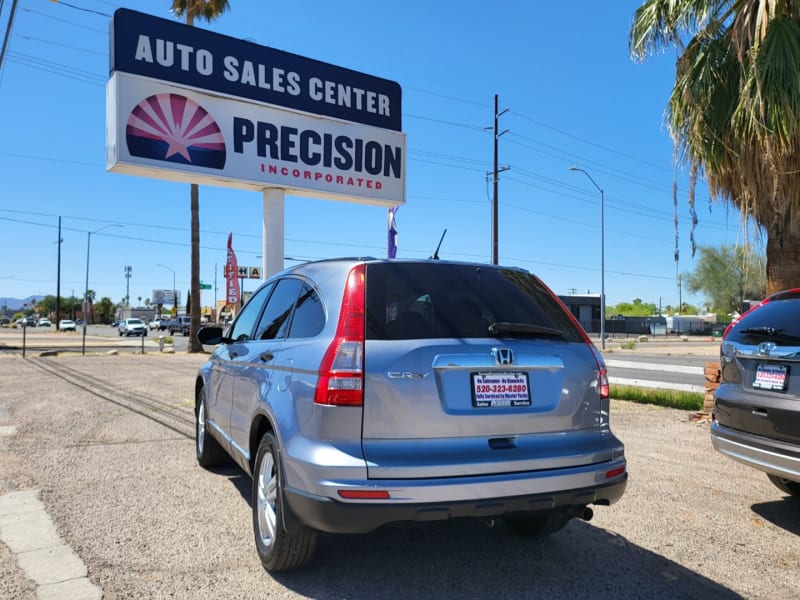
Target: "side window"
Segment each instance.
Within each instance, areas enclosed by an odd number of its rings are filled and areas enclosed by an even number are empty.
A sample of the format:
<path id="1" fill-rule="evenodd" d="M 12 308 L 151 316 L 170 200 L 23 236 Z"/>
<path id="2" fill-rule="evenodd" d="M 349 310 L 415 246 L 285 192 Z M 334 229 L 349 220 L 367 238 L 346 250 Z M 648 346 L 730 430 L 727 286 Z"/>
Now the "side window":
<path id="1" fill-rule="evenodd" d="M 293 309 L 298 297 L 302 283 L 299 279 L 287 278 L 279 281 L 267 304 L 256 329 L 255 339 L 263 340 L 285 338 L 287 334 Z"/>
<path id="2" fill-rule="evenodd" d="M 250 299 L 240 312 L 236 319 L 228 336 L 235 342 L 242 342 L 252 339 L 252 333 L 256 322 L 264 304 L 275 284 L 273 283 L 258 290 Z"/>
<path id="3" fill-rule="evenodd" d="M 297 300 L 294 317 L 293 316 L 289 336 L 291 338 L 304 338 L 313 337 L 319 334 L 323 329 L 325 322 L 325 313 L 320 299 L 317 293 L 308 284 L 304 284 L 301 292 Z"/>

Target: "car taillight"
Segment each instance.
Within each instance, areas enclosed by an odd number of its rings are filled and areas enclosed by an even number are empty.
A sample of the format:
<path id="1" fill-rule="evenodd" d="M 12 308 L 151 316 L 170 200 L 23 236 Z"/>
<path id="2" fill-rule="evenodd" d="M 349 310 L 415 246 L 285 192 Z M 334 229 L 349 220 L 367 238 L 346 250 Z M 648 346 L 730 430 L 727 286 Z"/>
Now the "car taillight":
<path id="1" fill-rule="evenodd" d="M 598 389 L 601 399 L 610 399 L 610 387 L 607 374 L 607 369 L 601 368 L 598 373 Z"/>
<path id="2" fill-rule="evenodd" d="M 573 323 L 576 328 L 580 333 L 582 337 L 593 353 L 597 366 L 597 372 L 598 376 L 597 380 L 598 390 L 601 399 L 606 400 L 610 399 L 610 388 L 607 371 L 604 360 L 602 356 L 574 315 L 566 306 L 561 299 L 542 283 L 543 287 L 545 287 L 554 301 L 558 303 L 563 311 Z"/>
<path id="3" fill-rule="evenodd" d="M 336 405 L 359 406 L 363 404 L 363 371 L 365 291 L 365 265 L 361 264 L 354 267 L 348 275 L 335 336 L 323 357 L 316 389 L 314 402 L 323 405 Z"/>

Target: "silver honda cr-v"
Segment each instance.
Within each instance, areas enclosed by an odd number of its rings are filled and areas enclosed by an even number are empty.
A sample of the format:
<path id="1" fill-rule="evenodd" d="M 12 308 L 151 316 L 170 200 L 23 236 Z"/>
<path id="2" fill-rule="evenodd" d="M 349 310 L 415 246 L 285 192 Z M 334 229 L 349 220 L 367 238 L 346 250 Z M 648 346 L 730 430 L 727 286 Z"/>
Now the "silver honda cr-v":
<path id="1" fill-rule="evenodd" d="M 256 549 L 267 571 L 300 568 L 313 557 L 319 531 L 339 533 L 367 532 L 386 524 L 459 518 L 502 519 L 510 529 L 523 535 L 542 536 L 560 530 L 572 517 L 591 518 L 590 504 L 609 505 L 622 497 L 628 479 L 623 445 L 609 427 L 609 388 L 604 361 L 571 314 L 538 278 L 521 269 L 430 260 L 337 259 L 303 264 L 272 277 L 256 291 L 226 331 L 212 326 L 199 331 L 200 342 L 218 345 L 196 379 L 196 451 L 199 464 L 208 468 L 230 456 L 252 476 L 252 507 Z"/>

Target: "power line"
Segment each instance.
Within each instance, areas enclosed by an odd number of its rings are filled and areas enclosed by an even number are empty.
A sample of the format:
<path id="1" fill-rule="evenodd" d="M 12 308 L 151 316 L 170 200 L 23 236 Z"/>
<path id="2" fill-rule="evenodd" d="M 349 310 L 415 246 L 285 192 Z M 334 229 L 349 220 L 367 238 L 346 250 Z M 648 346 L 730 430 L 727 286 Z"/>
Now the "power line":
<path id="1" fill-rule="evenodd" d="M 78 28 L 90 31 L 108 36 L 108 31 L 95 28 L 71 21 L 67 19 L 60 18 L 49 14 L 26 8 L 21 9 L 28 13 L 33 14 L 52 20 L 59 22 L 68 24 Z"/>
<path id="2" fill-rule="evenodd" d="M 511 114 L 565 136 L 605 151 L 648 166 L 661 170 L 671 171 L 662 166 L 622 152 L 601 144 L 592 141 L 563 130 L 518 112 L 511 111 Z"/>
<path id="3" fill-rule="evenodd" d="M 29 41 L 51 45 L 96 55 L 103 57 L 107 57 L 107 51 L 105 52 L 83 48 L 67 44 L 60 43 L 31 36 L 18 34 L 15 37 Z"/>
<path id="4" fill-rule="evenodd" d="M 91 13 L 101 16 L 109 18 L 113 15 L 106 13 L 102 12 L 77 6 L 63 1 L 64 0 L 50 0 L 52 1 L 60 6 L 64 6 L 70 8 L 84 12 Z"/>

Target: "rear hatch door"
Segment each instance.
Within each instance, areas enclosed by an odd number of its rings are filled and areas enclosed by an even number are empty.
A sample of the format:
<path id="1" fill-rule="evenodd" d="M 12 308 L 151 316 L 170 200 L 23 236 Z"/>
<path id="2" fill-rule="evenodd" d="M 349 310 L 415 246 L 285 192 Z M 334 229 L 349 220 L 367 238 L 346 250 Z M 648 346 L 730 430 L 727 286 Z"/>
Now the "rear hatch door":
<path id="1" fill-rule="evenodd" d="M 455 264 L 422 263 L 369 265 L 367 269 L 367 332 L 364 356 L 364 402 L 362 443 L 370 478 L 386 479 L 472 476 L 571 467 L 609 460 L 615 439 L 608 433 L 605 409 L 598 390 L 598 366 L 592 349 L 562 307 L 539 282 L 524 272 Z"/>

